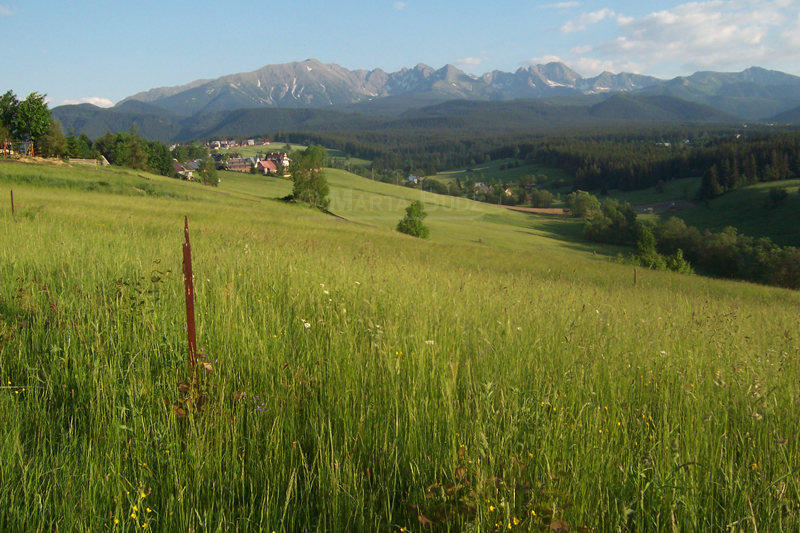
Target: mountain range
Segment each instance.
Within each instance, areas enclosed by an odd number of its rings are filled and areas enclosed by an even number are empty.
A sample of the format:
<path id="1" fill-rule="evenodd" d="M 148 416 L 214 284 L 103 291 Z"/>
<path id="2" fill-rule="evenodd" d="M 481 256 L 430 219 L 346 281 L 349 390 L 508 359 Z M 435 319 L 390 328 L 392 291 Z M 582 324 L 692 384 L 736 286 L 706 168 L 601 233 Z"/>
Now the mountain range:
<path id="1" fill-rule="evenodd" d="M 351 71 L 340 66 L 310 59 L 300 62 L 266 66 L 256 71 L 194 81 L 184 86 L 156 88 L 127 97 L 108 110 L 86 105 L 56 107 L 53 112 L 64 128 L 93 135 L 123 130 L 135 121 L 143 135 L 159 140 L 186 140 L 189 135 L 220 135 L 220 124 L 246 123 L 256 131 L 236 131 L 240 136 L 283 130 L 275 124 L 294 129 L 330 129 L 380 127 L 392 118 L 402 120 L 430 118 L 437 112 L 468 114 L 482 113 L 487 102 L 502 111 L 515 106 L 531 110 L 530 100 L 540 100 L 538 118 L 557 108 L 582 108 L 559 111 L 576 120 L 731 122 L 760 120 L 773 121 L 800 116 L 800 77 L 756 67 L 737 73 L 699 72 L 689 76 L 665 80 L 637 74 L 605 72 L 593 78 L 585 78 L 560 62 L 521 68 L 513 73 L 494 71 L 479 77 L 464 72 L 449 64 L 438 70 L 423 64 L 388 74 L 381 69 Z M 475 105 L 439 106 L 454 99 Z M 614 98 L 623 94 L 631 95 L 628 99 Z M 256 116 L 266 121 L 259 127 Z"/>
<path id="2" fill-rule="evenodd" d="M 514 73 L 495 71 L 479 77 L 467 74 L 450 64 L 437 70 L 421 63 L 411 69 L 405 68 L 391 74 L 380 69 L 351 71 L 334 64 L 325 64 L 313 58 L 302 62 L 266 66 L 256 71 L 225 76 L 214 80 L 200 80 L 184 86 L 157 88 L 125 98 L 118 105 L 134 100 L 153 104 L 178 114 L 190 115 L 199 111 L 270 107 L 293 108 L 341 108 L 388 98 L 415 96 L 424 104 L 456 99 L 492 101 L 586 94 L 601 94 L 642 89 L 661 83 L 657 78 L 625 73 L 616 75 L 606 72 L 594 78 L 584 78 L 560 62 L 521 68 Z"/>

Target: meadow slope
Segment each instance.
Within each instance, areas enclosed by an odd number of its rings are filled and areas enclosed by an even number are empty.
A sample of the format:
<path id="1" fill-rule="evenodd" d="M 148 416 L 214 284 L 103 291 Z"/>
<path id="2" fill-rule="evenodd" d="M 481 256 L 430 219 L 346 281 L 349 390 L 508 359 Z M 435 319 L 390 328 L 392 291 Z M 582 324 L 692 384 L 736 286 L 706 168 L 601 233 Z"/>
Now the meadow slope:
<path id="1" fill-rule="evenodd" d="M 331 171 L 332 210 L 348 222 L 275 200 L 290 190 L 290 183 L 223 174 L 220 190 L 123 170 L 96 171 L 0 163 L 0 188 L 14 190 L 16 217 L 3 201 L 0 222 L 0 530 L 9 531 L 543 531 L 725 531 L 797 531 L 800 525 L 798 292 L 640 269 L 635 287 L 631 270 L 579 241 L 580 225 L 479 205 L 455 205 L 429 194 L 431 241 L 423 241 L 391 231 L 415 192 Z M 181 254 L 184 215 L 191 230 L 200 352 L 213 372 L 203 372 L 203 406 L 186 400 L 187 354 Z"/>

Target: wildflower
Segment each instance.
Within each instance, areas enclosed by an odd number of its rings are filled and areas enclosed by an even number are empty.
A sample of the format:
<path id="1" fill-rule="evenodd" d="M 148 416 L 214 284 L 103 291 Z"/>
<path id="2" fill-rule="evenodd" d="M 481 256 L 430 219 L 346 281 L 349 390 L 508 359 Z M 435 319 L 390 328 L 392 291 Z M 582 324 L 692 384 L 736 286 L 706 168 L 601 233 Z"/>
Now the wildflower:
<path id="1" fill-rule="evenodd" d="M 752 469 L 755 470 L 758 468 L 758 464 L 757 463 L 753 463 L 752 465 Z"/>
<path id="2" fill-rule="evenodd" d="M 119 524 L 119 519 L 117 518 L 114 519 L 114 524 L 117 525 Z"/>
<path id="3" fill-rule="evenodd" d="M 151 513 L 152 512 L 150 508 L 148 508 L 150 507 L 146 508 L 146 512 L 149 513 Z"/>
<path id="4" fill-rule="evenodd" d="M 490 512 L 494 512 L 495 511 L 495 507 L 494 506 L 490 506 L 489 508 Z"/>
<path id="5" fill-rule="evenodd" d="M 308 322 L 304 322 L 304 327 L 307 329 L 311 327 L 311 324 Z"/>
<path id="6" fill-rule="evenodd" d="M 130 518 L 134 520 L 138 517 L 137 516 L 135 513 L 131 513 Z"/>
<path id="7" fill-rule="evenodd" d="M 143 492 L 140 493 L 140 498 L 144 499 L 146 496 L 147 495 Z"/>
<path id="8" fill-rule="evenodd" d="M 434 341 L 432 340 L 427 340 L 425 341 L 426 345 L 433 345 L 434 343 Z"/>
<path id="9" fill-rule="evenodd" d="M 138 508 L 135 504 L 132 508 L 134 512 L 137 512 L 138 510 Z"/>

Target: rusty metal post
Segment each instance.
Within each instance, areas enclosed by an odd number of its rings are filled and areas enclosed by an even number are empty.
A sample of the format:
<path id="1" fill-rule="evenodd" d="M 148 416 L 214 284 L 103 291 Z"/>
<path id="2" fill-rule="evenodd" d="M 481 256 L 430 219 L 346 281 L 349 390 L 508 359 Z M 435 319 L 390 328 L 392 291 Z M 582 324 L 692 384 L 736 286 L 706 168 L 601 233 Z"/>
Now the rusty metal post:
<path id="1" fill-rule="evenodd" d="M 197 386 L 197 353 L 196 330 L 194 300 L 194 293 L 190 242 L 189 238 L 188 217 L 185 217 L 185 242 L 183 246 L 183 269 L 185 284 L 186 307 L 187 319 L 187 333 L 189 349 L 189 356 L 188 367 L 193 377 L 193 384 Z"/>

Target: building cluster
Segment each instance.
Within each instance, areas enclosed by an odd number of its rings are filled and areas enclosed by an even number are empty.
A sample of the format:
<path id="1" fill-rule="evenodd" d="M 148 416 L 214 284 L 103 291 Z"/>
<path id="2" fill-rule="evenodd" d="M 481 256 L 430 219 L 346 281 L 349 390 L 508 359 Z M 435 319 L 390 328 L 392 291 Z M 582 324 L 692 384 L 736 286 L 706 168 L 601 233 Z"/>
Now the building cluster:
<path id="1" fill-rule="evenodd" d="M 267 153 L 263 158 L 257 156 L 251 157 L 235 157 L 228 159 L 225 164 L 225 168 L 230 171 L 248 173 L 253 167 L 257 173 L 266 175 L 283 173 L 290 164 L 290 160 L 287 154 L 280 152 Z"/>
<path id="2" fill-rule="evenodd" d="M 249 139 L 244 141 L 226 140 L 220 140 L 210 141 L 205 143 L 206 147 L 212 150 L 223 150 L 240 147 L 257 146 L 268 146 L 271 142 L 267 139 L 259 140 Z"/>

